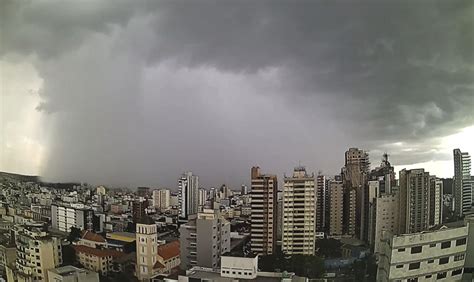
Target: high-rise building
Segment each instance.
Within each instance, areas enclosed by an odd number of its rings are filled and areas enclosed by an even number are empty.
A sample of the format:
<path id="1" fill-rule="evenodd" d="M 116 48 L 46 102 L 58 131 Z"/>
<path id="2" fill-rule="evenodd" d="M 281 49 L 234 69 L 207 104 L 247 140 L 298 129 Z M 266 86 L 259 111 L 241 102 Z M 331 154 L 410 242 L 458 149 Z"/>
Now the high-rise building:
<path id="1" fill-rule="evenodd" d="M 185 270 L 195 266 L 206 267 L 216 269 L 220 268 L 220 261 L 221 255 L 230 251 L 230 223 L 216 210 L 204 209 L 204 211 L 195 215 L 190 215 L 187 222 L 179 227 L 180 235 L 181 268 Z"/>
<path id="2" fill-rule="evenodd" d="M 150 188 L 148 187 L 138 187 L 137 190 L 137 194 L 139 197 L 143 197 L 148 198 L 150 195 Z"/>
<path id="3" fill-rule="evenodd" d="M 146 216 L 146 209 L 148 208 L 149 204 L 148 200 L 147 200 L 143 198 L 138 198 L 140 199 L 135 200 L 132 205 L 132 214 L 133 222 L 136 223 L 143 220 Z"/>
<path id="4" fill-rule="evenodd" d="M 305 167 L 296 167 L 291 177 L 284 177 L 283 202 L 283 222 L 282 245 L 282 251 L 288 254 L 296 254 L 313 255 L 315 248 L 316 207 L 316 202 L 315 179 L 314 174 L 310 175 L 307 174 Z"/>
<path id="5" fill-rule="evenodd" d="M 429 204 L 429 227 L 434 226 L 442 223 L 443 207 L 443 181 L 440 179 L 434 176 L 430 178 L 430 194 L 429 199 L 430 197 Z"/>
<path id="6" fill-rule="evenodd" d="M 390 232 L 393 234 L 399 234 L 398 227 L 399 229 L 399 196 L 395 192 L 390 194 L 383 194 L 374 198 L 370 199 L 369 226 L 368 240 L 370 245 L 373 250 L 374 254 L 379 255 L 381 248 L 380 244 L 383 232 Z"/>
<path id="7" fill-rule="evenodd" d="M 259 167 L 252 167 L 251 172 L 251 251 L 258 254 L 271 254 L 275 252 L 277 232 L 277 203 L 278 183 L 276 175 L 261 174 Z"/>
<path id="8" fill-rule="evenodd" d="M 58 267 L 62 262 L 62 251 L 60 239 L 51 235 L 43 224 L 30 223 L 25 225 L 19 226 L 14 230 L 15 236 L 15 241 L 17 253 L 16 260 L 14 265 L 7 266 L 7 281 L 23 281 L 27 282 L 38 281 L 48 281 L 48 270 Z"/>
<path id="9" fill-rule="evenodd" d="M 352 230 L 352 226 L 346 226 L 347 232 L 348 234 L 356 236 L 363 240 L 367 238 L 367 229 L 368 213 L 367 204 L 368 200 L 367 189 L 367 182 L 370 165 L 368 152 L 355 148 L 351 148 L 345 152 L 345 165 L 343 169 L 343 177 L 345 186 L 346 200 L 351 200 L 352 191 L 355 190 L 355 224 L 354 226 L 355 230 Z M 351 206 L 350 211 L 354 210 Z M 351 217 L 345 217 L 349 219 Z"/>
<path id="10" fill-rule="evenodd" d="M 316 181 L 316 232 L 324 232 L 328 230 L 326 224 L 327 220 L 326 218 L 329 200 L 328 189 L 328 182 L 326 177 L 322 174 L 318 174 Z"/>
<path id="11" fill-rule="evenodd" d="M 198 193 L 199 181 L 198 176 L 192 174 L 192 172 L 185 172 L 178 181 L 179 210 L 179 216 L 184 219 L 187 219 L 188 216 L 192 214 L 197 214 L 198 210 Z"/>
<path id="12" fill-rule="evenodd" d="M 355 237 L 357 236 L 358 226 L 357 218 L 358 212 L 357 207 L 357 189 L 353 188 L 345 187 L 343 196 L 344 200 L 343 207 L 343 235 L 349 235 Z"/>
<path id="13" fill-rule="evenodd" d="M 207 198 L 207 190 L 206 190 L 203 188 L 199 188 L 198 191 L 198 206 L 202 206 L 206 204 Z"/>
<path id="14" fill-rule="evenodd" d="M 59 230 L 63 232 L 70 232 L 72 227 L 82 230 L 86 229 L 90 230 L 94 230 L 94 211 L 89 207 L 87 207 L 81 204 L 51 204 L 51 225 L 53 229 Z"/>
<path id="15" fill-rule="evenodd" d="M 154 190 L 153 193 L 152 198 L 153 196 L 153 206 L 158 209 L 161 210 L 165 210 L 169 208 L 170 206 L 170 190 L 166 189 L 161 189 L 159 190 Z"/>
<path id="16" fill-rule="evenodd" d="M 395 172 L 394 168 L 391 164 L 388 159 L 388 154 L 384 152 L 383 156 L 382 161 L 379 167 L 377 167 L 371 171 L 368 179 L 372 181 L 376 180 L 380 183 L 379 187 L 380 193 L 385 194 L 390 194 L 392 189 L 396 184 Z"/>
<path id="17" fill-rule="evenodd" d="M 463 152 L 459 149 L 453 149 L 454 161 L 454 181 L 453 186 L 454 190 L 453 192 L 455 200 L 454 199 L 455 207 L 455 213 L 459 216 L 463 216 L 466 212 L 471 210 L 472 206 L 473 198 L 473 183 L 471 179 L 471 157 L 467 152 Z"/>
<path id="18" fill-rule="evenodd" d="M 241 188 L 241 195 L 247 195 L 249 193 L 248 188 L 248 186 L 246 185 L 242 185 Z"/>
<path id="19" fill-rule="evenodd" d="M 430 180 L 429 182 L 430 177 L 429 172 L 425 172 L 424 169 L 416 169 L 408 170 L 404 169 L 399 172 L 400 192 L 399 194 L 400 198 L 400 226 L 399 231 L 402 233 L 413 233 L 428 230 L 429 226 Z"/>
<path id="20" fill-rule="evenodd" d="M 137 278 L 141 281 L 150 279 L 158 275 L 158 271 L 155 265 L 159 265 L 158 258 L 158 244 L 157 229 L 157 225 L 151 222 L 146 222 L 144 219 L 143 223 L 137 223 L 136 228 L 136 272 Z"/>
<path id="21" fill-rule="evenodd" d="M 332 236 L 339 236 L 343 234 L 343 218 L 344 196 L 344 187 L 343 182 L 334 179 L 329 181 L 329 215 L 330 213 L 329 220 L 329 234 Z"/>

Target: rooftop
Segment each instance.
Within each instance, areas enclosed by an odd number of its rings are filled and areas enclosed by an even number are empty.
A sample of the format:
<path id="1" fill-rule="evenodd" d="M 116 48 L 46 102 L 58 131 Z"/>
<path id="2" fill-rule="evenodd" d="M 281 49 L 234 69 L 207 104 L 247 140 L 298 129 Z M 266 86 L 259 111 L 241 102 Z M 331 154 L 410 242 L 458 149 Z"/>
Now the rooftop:
<path id="1" fill-rule="evenodd" d="M 167 260 L 171 258 L 176 257 L 180 255 L 180 244 L 179 240 L 177 240 L 161 245 L 158 246 L 158 255 L 162 257 L 165 260 Z"/>
<path id="2" fill-rule="evenodd" d="M 79 268 L 69 265 L 66 266 L 60 267 L 53 269 L 48 270 L 59 275 L 60 275 L 63 277 L 72 276 L 76 276 L 76 274 L 81 273 L 89 273 L 93 272 L 86 269 Z"/>
<path id="3" fill-rule="evenodd" d="M 84 230 L 82 233 L 81 238 L 87 240 L 96 242 L 101 243 L 106 243 L 106 240 L 100 235 L 90 231 Z"/>
<path id="4" fill-rule="evenodd" d="M 82 245 L 74 245 L 73 248 L 74 248 L 76 252 L 85 253 L 93 256 L 102 257 L 106 257 L 110 256 L 116 258 L 117 258 L 121 257 L 125 255 L 125 253 L 114 250 L 108 249 L 98 249 Z"/>

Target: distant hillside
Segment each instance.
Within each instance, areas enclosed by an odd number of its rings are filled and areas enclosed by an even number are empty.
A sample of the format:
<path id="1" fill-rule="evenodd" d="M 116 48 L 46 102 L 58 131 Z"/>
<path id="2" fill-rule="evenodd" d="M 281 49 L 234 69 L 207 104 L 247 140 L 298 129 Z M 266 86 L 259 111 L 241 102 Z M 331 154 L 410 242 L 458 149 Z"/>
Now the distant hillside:
<path id="1" fill-rule="evenodd" d="M 0 172 L 0 179 L 8 178 L 23 182 L 37 182 L 39 181 L 39 177 L 37 176 L 24 175 L 12 173 L 4 172 Z"/>

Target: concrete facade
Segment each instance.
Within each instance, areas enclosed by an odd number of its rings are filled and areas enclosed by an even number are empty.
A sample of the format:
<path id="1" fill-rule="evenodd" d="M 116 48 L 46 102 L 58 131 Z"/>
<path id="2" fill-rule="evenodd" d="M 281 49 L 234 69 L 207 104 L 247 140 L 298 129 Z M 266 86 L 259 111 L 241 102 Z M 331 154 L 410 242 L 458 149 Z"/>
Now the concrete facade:
<path id="1" fill-rule="evenodd" d="M 215 269 L 220 266 L 221 259 L 221 255 L 230 251 L 230 224 L 227 220 L 223 218 L 219 211 L 204 209 L 204 211 L 190 217 L 187 223 L 180 226 L 180 247 L 181 269 L 189 269 L 195 266 L 207 267 Z"/>
<path id="2" fill-rule="evenodd" d="M 178 180 L 178 194 L 179 216 L 183 219 L 187 219 L 189 215 L 197 214 L 198 210 L 198 196 L 199 178 L 191 172 L 185 172 Z"/>
<path id="3" fill-rule="evenodd" d="M 461 216 L 465 213 L 471 209 L 473 200 L 473 183 L 471 179 L 471 157 L 467 152 L 463 152 L 459 149 L 453 149 L 454 167 L 454 173 L 453 186 L 454 190 L 453 192 L 455 199 L 455 213 L 460 216 Z"/>
<path id="4" fill-rule="evenodd" d="M 283 202 L 283 218 L 282 251 L 287 254 L 295 254 L 314 255 L 315 247 L 316 210 L 316 198 L 315 179 L 314 175 L 308 175 L 304 167 L 296 167 L 291 177 L 284 177 Z"/>
<path id="5" fill-rule="evenodd" d="M 137 256 L 136 267 L 136 275 L 139 280 L 143 280 L 150 279 L 157 275 L 157 271 L 154 266 L 158 261 L 158 247 L 157 228 L 156 224 L 144 224 L 138 223 L 136 226 L 136 252 Z"/>
<path id="6" fill-rule="evenodd" d="M 447 281 L 458 281 L 461 279 L 466 256 L 468 230 L 469 226 L 464 226 L 448 228 L 444 226 L 437 230 L 412 234 L 394 235 L 389 232 L 384 232 L 382 238 L 378 266 L 377 281 L 433 281 L 443 279 Z"/>
<path id="7" fill-rule="evenodd" d="M 278 183 L 276 175 L 261 174 L 259 167 L 252 167 L 251 172 L 251 251 L 258 254 L 271 254 L 275 252 L 277 236 L 277 203 Z"/>
<path id="8" fill-rule="evenodd" d="M 34 281 L 48 281 L 48 270 L 55 268 L 62 263 L 62 248 L 59 239 L 50 235 L 41 224 L 28 224 L 23 226 L 18 226 L 15 230 L 16 258 L 15 265 L 7 267 L 7 281 L 14 281 L 27 282 Z"/>
<path id="9" fill-rule="evenodd" d="M 95 272 L 89 270 L 83 269 L 68 265 L 68 266 L 59 267 L 54 269 L 48 270 L 48 282 L 99 282 L 99 273 Z"/>
<path id="10" fill-rule="evenodd" d="M 344 195 L 344 186 L 342 181 L 331 180 L 329 183 L 329 203 L 330 215 L 329 234 L 332 236 L 339 236 L 343 234 L 343 217 Z"/>

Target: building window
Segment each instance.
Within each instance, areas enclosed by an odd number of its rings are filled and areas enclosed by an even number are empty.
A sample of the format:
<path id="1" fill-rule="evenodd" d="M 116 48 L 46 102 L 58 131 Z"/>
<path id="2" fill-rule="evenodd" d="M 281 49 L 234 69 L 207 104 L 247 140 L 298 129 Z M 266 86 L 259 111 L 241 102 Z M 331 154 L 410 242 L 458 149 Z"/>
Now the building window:
<path id="1" fill-rule="evenodd" d="M 462 268 L 454 270 L 453 270 L 451 274 L 451 276 L 454 276 L 462 274 L 462 270 L 463 272 Z"/>
<path id="2" fill-rule="evenodd" d="M 432 278 L 432 275 L 426 275 L 425 278 L 430 279 L 428 278 Z"/>
<path id="3" fill-rule="evenodd" d="M 465 255 L 463 254 L 459 254 L 454 256 L 454 261 L 459 261 L 464 259 L 465 257 Z"/>
<path id="4" fill-rule="evenodd" d="M 397 252 L 404 252 L 405 250 L 405 248 L 401 248 L 397 250 L 399 251 Z"/>
<path id="5" fill-rule="evenodd" d="M 441 244 L 441 249 L 443 249 L 450 248 L 451 246 L 451 241 L 447 241 L 442 243 Z"/>
<path id="6" fill-rule="evenodd" d="M 428 264 L 434 263 L 434 260 L 428 260 Z"/>
<path id="7" fill-rule="evenodd" d="M 414 278 L 407 279 L 407 282 L 418 282 L 418 278 L 416 277 Z"/>
<path id="8" fill-rule="evenodd" d="M 442 272 L 437 274 L 437 279 L 441 279 L 446 278 L 447 274 L 446 272 Z"/>
<path id="9" fill-rule="evenodd" d="M 422 251 L 422 246 L 415 246 L 417 247 L 412 247 L 411 250 L 411 254 L 421 253 Z"/>
<path id="10" fill-rule="evenodd" d="M 420 268 L 420 262 L 415 262 L 417 263 L 413 263 L 409 264 L 409 270 L 418 269 Z"/>
<path id="11" fill-rule="evenodd" d="M 396 268 L 403 268 L 403 265 L 396 265 Z"/>
<path id="12" fill-rule="evenodd" d="M 430 244 L 430 246 L 429 244 L 430 248 L 436 247 L 436 244 Z"/>
<path id="13" fill-rule="evenodd" d="M 465 245 L 466 243 L 466 238 L 464 238 L 456 240 L 456 246 Z"/>
<path id="14" fill-rule="evenodd" d="M 446 264 L 449 262 L 449 257 L 443 257 L 445 258 L 440 258 L 439 261 L 439 265 Z"/>

